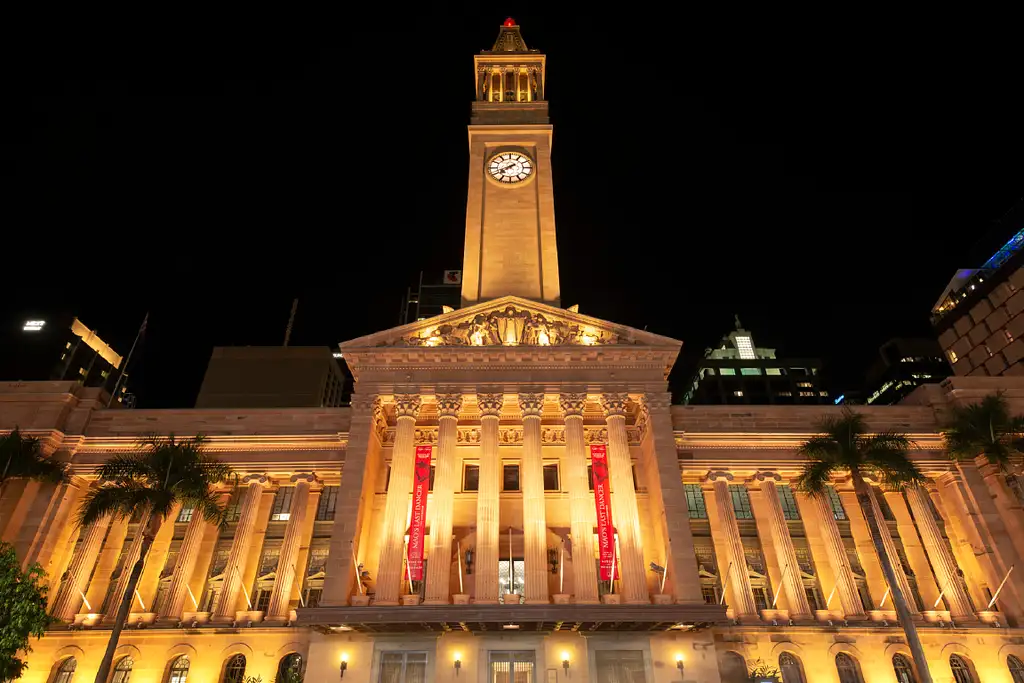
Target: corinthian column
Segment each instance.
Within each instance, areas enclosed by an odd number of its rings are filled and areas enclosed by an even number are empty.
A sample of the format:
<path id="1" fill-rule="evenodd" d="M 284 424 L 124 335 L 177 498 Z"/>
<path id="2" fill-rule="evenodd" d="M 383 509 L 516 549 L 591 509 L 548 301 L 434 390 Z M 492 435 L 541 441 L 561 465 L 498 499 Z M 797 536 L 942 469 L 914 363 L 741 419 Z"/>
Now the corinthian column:
<path id="1" fill-rule="evenodd" d="M 587 460 L 583 421 L 583 413 L 587 397 L 586 393 L 565 393 L 560 395 L 560 403 L 565 422 L 566 457 L 564 467 L 569 495 L 572 542 L 572 555 L 575 602 L 579 604 L 599 603 L 593 544 L 593 527 L 590 516 L 594 505 L 587 478 Z"/>
<path id="2" fill-rule="evenodd" d="M 453 497 L 457 479 L 456 464 L 457 428 L 458 416 L 462 406 L 462 394 L 437 394 L 436 399 L 439 416 L 438 445 L 433 492 L 431 499 L 432 506 L 430 555 L 427 564 L 425 603 L 436 604 L 448 604 L 451 578 L 451 542 L 453 522 Z"/>
<path id="3" fill-rule="evenodd" d="M 263 491 L 270 483 L 269 479 L 262 475 L 250 475 L 242 481 L 248 484 L 241 502 L 239 518 L 225 568 L 223 587 L 214 618 L 223 621 L 231 621 L 235 619 L 235 609 L 242 579 L 241 575 L 245 568 L 245 563 L 250 551 L 250 541 L 257 519 L 260 502 Z"/>
<path id="4" fill-rule="evenodd" d="M 268 618 L 287 621 L 292 590 L 297 570 L 296 565 L 300 548 L 303 541 L 302 534 L 305 524 L 311 486 L 316 480 L 315 474 L 296 474 L 290 478 L 295 487 L 289 510 L 289 517 L 280 551 L 275 580 L 268 609 Z"/>
<path id="5" fill-rule="evenodd" d="M 791 618 L 809 618 L 813 616 L 804 590 L 800 569 L 775 482 L 782 480 L 775 472 L 759 472 L 756 477 L 760 483 L 760 487 L 769 514 L 772 542 L 783 574 L 782 583 L 786 593 Z"/>
<path id="6" fill-rule="evenodd" d="M 524 539 L 525 588 L 524 595 L 527 603 L 548 603 L 547 568 L 547 535 L 542 455 L 541 450 L 541 415 L 544 399 L 544 393 L 519 393 L 519 402 L 523 417 L 523 451 L 522 474 Z"/>
<path id="7" fill-rule="evenodd" d="M 733 477 L 728 472 L 710 472 L 708 478 L 713 484 L 715 503 L 715 518 L 710 518 L 712 535 L 726 549 L 724 568 L 720 570 L 724 590 L 726 583 L 730 586 L 735 603 L 730 605 L 736 618 L 759 618 L 753 596 L 745 554 L 728 487 Z"/>
<path id="8" fill-rule="evenodd" d="M 475 566 L 475 601 L 479 603 L 496 603 L 498 599 L 499 523 L 500 464 L 498 442 L 498 431 L 503 395 L 499 393 L 477 395 L 477 401 L 481 416 L 481 456 L 479 466 L 479 484 L 478 488 Z"/>
<path id="9" fill-rule="evenodd" d="M 125 553 L 118 578 L 112 593 L 107 601 L 107 607 L 103 620 L 110 621 L 114 620 L 119 609 L 134 567 L 139 558 L 144 534 L 150 518 L 150 513 L 146 512 L 140 518 L 136 532 L 131 544 Z"/>
<path id="10" fill-rule="evenodd" d="M 926 500 L 927 492 L 922 488 L 914 486 L 906 488 L 906 495 L 925 549 L 940 590 L 948 602 L 951 616 L 956 620 L 974 619 L 974 612 L 964 586 L 960 578 L 954 558 L 934 519 L 931 507 Z"/>
<path id="11" fill-rule="evenodd" d="M 649 603 L 638 509 L 634 487 L 629 446 L 625 423 L 625 415 L 628 398 L 627 393 L 604 393 L 601 399 L 608 429 L 608 455 L 612 494 L 613 522 L 617 532 L 621 557 L 623 596 L 627 603 Z"/>
<path id="12" fill-rule="evenodd" d="M 83 598 L 83 594 L 94 568 L 108 528 L 112 518 L 108 515 L 98 520 L 90 526 L 61 583 L 58 596 L 54 604 L 52 612 L 53 616 L 65 622 L 71 622 L 79 611 Z"/>
<path id="13" fill-rule="evenodd" d="M 185 600 L 188 593 L 188 588 L 208 523 L 199 511 L 195 510 L 187 526 L 173 570 L 166 600 L 159 613 L 160 619 L 177 619 L 181 617 L 185 607 Z"/>
<path id="14" fill-rule="evenodd" d="M 415 425 L 421 402 L 419 395 L 394 395 L 397 420 L 395 439 L 392 454 L 391 472 L 385 505 L 382 547 L 378 566 L 377 587 L 375 602 L 380 605 L 398 605 L 405 554 L 405 538 L 414 472 L 415 448 Z"/>

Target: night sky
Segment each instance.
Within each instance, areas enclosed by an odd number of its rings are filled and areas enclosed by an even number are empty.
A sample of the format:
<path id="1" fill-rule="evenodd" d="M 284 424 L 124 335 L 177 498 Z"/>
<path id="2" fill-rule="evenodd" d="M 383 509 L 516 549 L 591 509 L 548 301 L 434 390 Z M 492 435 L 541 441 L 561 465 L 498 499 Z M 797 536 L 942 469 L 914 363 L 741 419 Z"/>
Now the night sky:
<path id="1" fill-rule="evenodd" d="M 189 406 L 194 401 L 212 346 L 281 344 L 292 298 L 301 299 L 292 344 L 329 345 L 396 325 L 402 296 L 420 273 L 461 267 L 468 165 L 466 126 L 474 87 L 472 54 L 490 47 L 506 14 L 516 17 L 528 45 L 547 53 L 562 305 L 580 304 L 580 312 L 684 340 L 679 376 L 740 317 L 759 345 L 778 347 L 780 355 L 822 357 L 835 392 L 858 387 L 881 342 L 896 335 L 931 335 L 927 313 L 957 267 L 978 266 L 1016 227 L 996 222 L 1024 195 L 1022 91 L 1010 21 L 991 15 L 976 29 L 968 17 L 881 17 L 841 10 L 722 19 L 601 11 L 531 13 L 514 3 L 478 3 L 473 14 L 427 10 L 418 16 L 388 4 L 390 16 L 344 21 L 208 29 L 147 20 L 133 29 L 41 37 L 21 59 L 10 137 L 14 180 L 5 203 L 2 377 L 16 379 L 21 320 L 64 312 L 77 315 L 124 355 L 147 311 L 150 324 L 129 385 L 143 407 Z"/>

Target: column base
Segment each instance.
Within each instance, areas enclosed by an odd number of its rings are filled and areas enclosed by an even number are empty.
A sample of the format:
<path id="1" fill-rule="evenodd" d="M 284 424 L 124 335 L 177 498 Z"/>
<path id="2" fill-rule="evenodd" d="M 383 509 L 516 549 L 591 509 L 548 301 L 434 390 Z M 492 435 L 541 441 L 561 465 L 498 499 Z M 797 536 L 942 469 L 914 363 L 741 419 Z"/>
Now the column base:
<path id="1" fill-rule="evenodd" d="M 645 596 L 641 598 L 635 598 L 625 599 L 622 601 L 624 604 L 635 605 L 647 605 L 651 604 L 650 596 Z"/>
<path id="2" fill-rule="evenodd" d="M 357 594 L 350 597 L 350 605 L 364 607 L 369 605 L 370 599 L 370 595 L 361 594 Z"/>
<path id="3" fill-rule="evenodd" d="M 180 619 L 176 621 L 182 624 L 186 627 L 192 625 L 199 626 L 210 622 L 211 613 L 207 612 L 197 612 L 183 612 Z M 177 620 L 169 615 L 161 618 L 161 621 L 172 622 Z"/>
<path id="4" fill-rule="evenodd" d="M 470 598 L 469 594 L 461 593 L 457 593 L 452 596 L 454 604 L 459 605 L 468 605 L 470 602 Z"/>
<path id="5" fill-rule="evenodd" d="M 673 596 L 670 594 L 659 593 L 652 596 L 653 604 L 660 605 L 668 605 L 674 603 Z"/>
<path id="6" fill-rule="evenodd" d="M 448 605 L 452 603 L 449 599 L 445 598 L 446 599 L 424 599 L 422 603 L 424 605 Z"/>
<path id="7" fill-rule="evenodd" d="M 525 598 L 523 602 L 525 604 L 535 605 L 536 604 L 551 604 L 551 600 L 546 597 L 536 597 L 534 598 Z"/>
<path id="8" fill-rule="evenodd" d="M 385 600 L 383 601 L 379 600 L 375 600 L 375 605 L 380 606 L 397 606 L 401 603 L 397 600 Z"/>
<path id="9" fill-rule="evenodd" d="M 557 593 L 552 596 L 553 603 L 559 605 L 566 605 L 570 604 L 571 595 L 562 593 Z"/>
<path id="10" fill-rule="evenodd" d="M 620 594 L 606 594 L 600 597 L 603 604 L 621 604 L 622 600 Z"/>
<path id="11" fill-rule="evenodd" d="M 600 600 L 596 599 L 582 599 L 576 598 L 574 601 L 575 604 L 580 605 L 594 605 L 601 604 Z"/>
<path id="12" fill-rule="evenodd" d="M 923 619 L 929 623 L 947 623 L 951 622 L 951 619 L 949 611 L 943 610 L 929 610 L 922 612 Z"/>
<path id="13" fill-rule="evenodd" d="M 419 594 L 408 594 L 401 596 L 401 604 L 404 606 L 412 606 L 419 605 L 421 601 Z"/>

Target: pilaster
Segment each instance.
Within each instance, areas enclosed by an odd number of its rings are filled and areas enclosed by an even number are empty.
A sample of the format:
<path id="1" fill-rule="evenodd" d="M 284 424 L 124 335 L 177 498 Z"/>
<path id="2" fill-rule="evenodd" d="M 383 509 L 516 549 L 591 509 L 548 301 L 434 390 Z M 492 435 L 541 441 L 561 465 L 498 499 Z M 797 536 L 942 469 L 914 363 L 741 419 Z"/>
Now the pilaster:
<path id="1" fill-rule="evenodd" d="M 108 515 L 98 520 L 88 527 L 78 550 L 75 554 L 60 586 L 59 593 L 52 610 L 53 616 L 65 622 L 72 622 L 79 609 L 86 586 L 92 572 L 112 518 Z"/>
<path id="2" fill-rule="evenodd" d="M 433 494 L 429 499 L 432 506 L 431 517 L 430 551 L 427 566 L 425 604 L 448 604 L 450 596 L 454 491 L 457 483 L 457 459 L 456 450 L 458 438 L 457 429 L 458 417 L 462 407 L 462 395 L 458 393 L 446 393 L 435 396 L 439 415 L 438 442 Z"/>
<path id="3" fill-rule="evenodd" d="M 524 423 L 522 471 L 525 582 L 524 595 L 527 603 L 548 603 L 548 594 L 545 498 L 541 446 L 541 413 L 544 401 L 544 393 L 519 393 L 519 403 Z"/>
<path id="4" fill-rule="evenodd" d="M 479 481 L 477 501 L 477 514 L 475 576 L 475 602 L 496 603 L 498 599 L 499 519 L 500 463 L 498 441 L 498 430 L 503 399 L 503 393 L 485 393 L 476 395 L 481 418 L 481 455 L 479 465 Z"/>

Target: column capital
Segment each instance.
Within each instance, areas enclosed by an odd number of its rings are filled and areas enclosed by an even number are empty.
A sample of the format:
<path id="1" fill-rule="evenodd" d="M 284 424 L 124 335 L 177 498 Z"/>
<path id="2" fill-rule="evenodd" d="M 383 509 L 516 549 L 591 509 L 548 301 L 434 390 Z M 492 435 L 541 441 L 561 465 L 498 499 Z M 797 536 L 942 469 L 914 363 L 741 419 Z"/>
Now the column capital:
<path id="1" fill-rule="evenodd" d="M 606 417 L 617 416 L 615 415 L 624 416 L 629 398 L 627 392 L 611 392 L 601 394 L 601 404 Z"/>
<path id="2" fill-rule="evenodd" d="M 300 473 L 293 475 L 290 479 L 291 483 L 296 484 L 303 482 L 311 485 L 318 481 L 318 480 L 314 472 L 307 473 Z"/>
<path id="3" fill-rule="evenodd" d="M 477 393 L 477 405 L 482 416 L 490 416 L 499 417 L 504 401 L 504 395 L 501 393 Z"/>
<path id="4" fill-rule="evenodd" d="M 755 474 L 754 479 L 757 481 L 762 483 L 766 482 L 773 482 L 777 484 L 781 483 L 783 481 L 781 476 L 777 472 L 766 470 L 760 470 Z"/>
<path id="5" fill-rule="evenodd" d="M 657 393 L 645 393 L 640 397 L 640 401 L 646 411 L 653 413 L 665 413 L 669 412 L 672 404 L 671 399 L 671 394 L 667 392 L 661 392 Z"/>
<path id="6" fill-rule="evenodd" d="M 707 476 L 707 481 L 714 483 L 721 481 L 728 483 L 734 481 L 734 477 L 730 472 L 722 470 L 711 470 Z"/>
<path id="7" fill-rule="evenodd" d="M 421 407 L 421 397 L 417 394 L 395 394 L 394 399 L 395 413 L 398 418 L 406 417 L 417 418 Z"/>
<path id="8" fill-rule="evenodd" d="M 364 395 L 353 395 L 350 402 L 351 408 L 354 413 L 369 414 L 375 413 L 381 409 L 380 398 L 377 394 L 368 394 Z"/>
<path id="9" fill-rule="evenodd" d="M 559 400 L 559 404 L 564 417 L 575 416 L 582 416 L 585 408 L 587 397 L 586 392 L 568 392 L 560 394 Z"/>
<path id="10" fill-rule="evenodd" d="M 522 392 L 518 394 L 519 406 L 524 417 L 534 416 L 539 417 L 542 411 L 544 400 L 544 394 L 533 392 Z"/>
<path id="11" fill-rule="evenodd" d="M 250 474 L 240 479 L 240 483 L 247 485 L 257 484 L 265 488 L 271 486 L 273 482 L 266 474 Z"/>
<path id="12" fill-rule="evenodd" d="M 441 417 L 457 417 L 462 407 L 463 398 L 461 393 L 440 393 L 436 395 L 436 403 L 438 412 Z"/>

